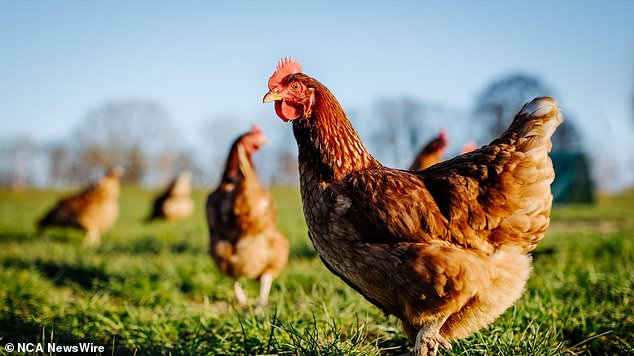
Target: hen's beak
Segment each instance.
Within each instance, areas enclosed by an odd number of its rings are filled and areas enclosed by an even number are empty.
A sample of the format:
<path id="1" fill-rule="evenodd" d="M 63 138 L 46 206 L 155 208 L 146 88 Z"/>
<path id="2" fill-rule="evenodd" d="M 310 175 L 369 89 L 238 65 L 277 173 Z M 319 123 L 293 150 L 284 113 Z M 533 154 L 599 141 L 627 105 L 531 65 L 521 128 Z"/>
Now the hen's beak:
<path id="1" fill-rule="evenodd" d="M 283 98 L 280 94 L 269 91 L 263 98 L 263 103 L 267 103 L 271 102 L 278 101 L 282 100 Z"/>

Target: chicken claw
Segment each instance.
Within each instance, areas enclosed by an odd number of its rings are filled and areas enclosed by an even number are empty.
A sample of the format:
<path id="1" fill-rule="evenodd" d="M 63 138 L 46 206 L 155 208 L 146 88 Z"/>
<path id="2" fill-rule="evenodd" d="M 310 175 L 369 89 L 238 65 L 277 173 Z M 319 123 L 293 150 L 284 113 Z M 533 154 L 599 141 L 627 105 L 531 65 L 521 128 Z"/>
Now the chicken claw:
<path id="1" fill-rule="evenodd" d="M 449 350 L 453 349 L 452 348 L 451 344 L 444 338 L 436 332 L 429 334 L 429 330 L 421 329 L 417 335 L 413 354 L 416 356 L 433 356 L 437 355 L 439 345 Z"/>
<path id="2" fill-rule="evenodd" d="M 99 231 L 95 229 L 88 229 L 83 241 L 84 245 L 89 246 L 96 246 L 100 245 L 101 241 L 101 239 Z"/>
<path id="3" fill-rule="evenodd" d="M 234 291 L 236 298 L 237 304 L 240 306 L 244 306 L 248 304 L 247 296 L 245 291 L 243 290 L 238 281 L 234 281 Z"/>

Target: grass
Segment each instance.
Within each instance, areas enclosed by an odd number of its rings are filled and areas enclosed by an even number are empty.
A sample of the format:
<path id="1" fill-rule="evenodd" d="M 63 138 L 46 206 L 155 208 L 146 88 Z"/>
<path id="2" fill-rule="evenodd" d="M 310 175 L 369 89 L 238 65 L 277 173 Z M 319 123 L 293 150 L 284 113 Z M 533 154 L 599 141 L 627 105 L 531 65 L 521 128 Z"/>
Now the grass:
<path id="1" fill-rule="evenodd" d="M 105 346 L 107 354 L 259 354 L 370 355 L 403 353 L 409 348 L 396 320 L 387 318 L 325 269 L 308 241 L 297 189 L 273 189 L 280 215 L 279 226 L 289 236 L 292 246 L 290 264 L 274 283 L 269 310 L 257 315 L 250 310 L 237 310 L 232 303 L 232 281 L 218 272 L 207 254 L 207 232 L 202 208 L 206 192 L 196 192 L 196 216 L 178 224 L 159 223 L 144 225 L 141 220 L 148 211 L 151 192 L 127 187 L 122 193 L 120 218 L 114 228 L 103 236 L 103 244 L 95 249 L 82 246 L 83 233 L 64 229 L 50 230 L 41 235 L 36 234 L 32 223 L 60 196 L 61 192 L 31 191 L 18 194 L 0 190 L 0 355 L 6 343 L 55 341 L 59 344 L 90 342 Z M 567 206 L 554 209 L 552 228 L 535 253 L 534 270 L 526 292 L 520 300 L 492 325 L 469 338 L 454 343 L 453 351 L 443 354 L 627 354 L 633 352 L 634 316 L 632 312 L 632 281 L 634 277 L 634 190 L 618 196 L 601 196 L 598 206 Z M 257 283 L 245 281 L 247 291 L 254 300 L 258 287 Z"/>

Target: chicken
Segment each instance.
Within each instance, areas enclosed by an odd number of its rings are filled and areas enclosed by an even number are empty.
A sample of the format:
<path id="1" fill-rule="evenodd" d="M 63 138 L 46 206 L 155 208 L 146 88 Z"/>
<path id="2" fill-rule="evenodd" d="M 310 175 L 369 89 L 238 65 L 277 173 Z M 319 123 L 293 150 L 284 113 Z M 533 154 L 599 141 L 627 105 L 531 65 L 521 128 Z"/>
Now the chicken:
<path id="1" fill-rule="evenodd" d="M 164 219 L 168 221 L 176 221 L 184 219 L 188 217 L 192 214 L 194 207 L 193 201 L 191 197 L 191 175 L 189 171 L 184 171 L 172 180 L 161 194 L 154 200 L 153 207 L 150 215 L 145 221 L 150 221 L 158 219 Z"/>
<path id="2" fill-rule="evenodd" d="M 85 244 L 99 244 L 101 240 L 101 234 L 108 230 L 115 222 L 118 216 L 119 180 L 123 173 L 122 168 L 115 168 L 108 171 L 102 179 L 94 184 L 75 194 L 61 200 L 42 218 L 38 221 L 37 225 L 40 230 L 50 226 L 76 227 L 86 232 Z"/>
<path id="3" fill-rule="evenodd" d="M 508 129 L 497 139 L 475 151 L 440 163 L 421 171 L 402 171 L 384 167 L 369 153 L 335 97 L 322 83 L 302 73 L 299 62 L 283 59 L 268 82 L 269 91 L 262 102 L 274 102 L 277 115 L 284 121 L 291 121 L 298 147 L 301 196 L 310 239 L 327 268 L 388 315 L 393 315 L 401 320 L 405 334 L 414 345 L 414 354 L 435 355 L 439 345 L 450 349 L 450 341 L 466 337 L 491 323 L 521 296 L 531 269 L 530 253 L 543 237 L 549 225 L 552 199 L 550 184 L 554 178 L 552 164 L 547 154 L 551 148 L 550 138 L 563 119 L 555 101 L 547 97 L 538 98 L 523 106 Z"/>
<path id="4" fill-rule="evenodd" d="M 247 305 L 247 296 L 237 280 L 240 276 L 260 281 L 260 289 L 258 308 L 266 307 L 273 279 L 282 271 L 288 261 L 289 245 L 287 238 L 276 227 L 277 212 L 272 196 L 259 182 L 251 157 L 267 140 L 265 134 L 255 125 L 250 131 L 237 138 L 231 147 L 222 179 L 217 189 L 209 195 L 207 202 L 207 218 L 210 234 L 209 252 L 219 269 L 235 279 L 234 288 L 237 301 L 241 305 Z"/>
<path id="5" fill-rule="evenodd" d="M 422 149 L 418 154 L 413 162 L 409 168 L 409 170 L 421 170 L 431 166 L 442 161 L 446 148 L 447 142 L 446 133 L 443 129 L 440 134 L 425 145 Z"/>

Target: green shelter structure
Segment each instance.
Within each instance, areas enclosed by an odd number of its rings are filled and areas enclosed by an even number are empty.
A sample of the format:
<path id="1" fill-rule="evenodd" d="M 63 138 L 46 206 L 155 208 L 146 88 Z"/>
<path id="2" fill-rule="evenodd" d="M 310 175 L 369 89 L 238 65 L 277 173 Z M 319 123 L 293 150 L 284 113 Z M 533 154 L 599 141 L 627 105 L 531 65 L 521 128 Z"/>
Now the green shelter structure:
<path id="1" fill-rule="evenodd" d="M 549 154 L 552 160 L 555 173 L 555 179 L 551 186 L 553 197 L 553 203 L 558 204 L 576 203 L 591 204 L 595 202 L 595 189 L 590 170 L 590 164 L 589 160 L 585 154 L 581 152 L 556 151 Z"/>

